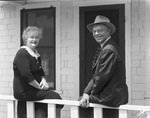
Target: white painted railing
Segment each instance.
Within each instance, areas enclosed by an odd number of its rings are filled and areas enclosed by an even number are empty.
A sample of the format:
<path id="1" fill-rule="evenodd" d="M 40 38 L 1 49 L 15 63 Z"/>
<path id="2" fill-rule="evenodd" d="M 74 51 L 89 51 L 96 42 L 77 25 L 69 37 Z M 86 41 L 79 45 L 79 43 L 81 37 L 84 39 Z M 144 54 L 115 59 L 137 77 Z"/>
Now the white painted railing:
<path id="1" fill-rule="evenodd" d="M 28 100 L 27 105 L 27 118 L 34 118 L 35 114 L 34 113 L 34 102 L 45 103 L 49 104 L 48 105 L 48 118 L 56 118 L 56 104 L 65 105 L 70 106 L 70 118 L 79 118 L 79 101 L 65 100 L 59 100 L 53 99 L 51 100 L 45 100 L 30 102 Z M 144 114 L 145 114 L 145 118 L 150 118 L 150 106 L 146 106 L 130 105 L 123 105 L 117 108 L 114 108 L 101 105 L 97 104 L 90 103 L 89 106 L 89 107 L 93 107 L 94 111 L 94 118 L 102 118 L 102 108 L 108 108 L 115 109 L 119 109 L 119 118 L 127 118 L 127 112 L 130 111 L 142 111 L 139 113 Z M 13 96 L 7 95 L 0 95 L 0 100 L 4 100 L 7 101 L 7 118 L 16 118 L 15 103 L 17 101 Z"/>

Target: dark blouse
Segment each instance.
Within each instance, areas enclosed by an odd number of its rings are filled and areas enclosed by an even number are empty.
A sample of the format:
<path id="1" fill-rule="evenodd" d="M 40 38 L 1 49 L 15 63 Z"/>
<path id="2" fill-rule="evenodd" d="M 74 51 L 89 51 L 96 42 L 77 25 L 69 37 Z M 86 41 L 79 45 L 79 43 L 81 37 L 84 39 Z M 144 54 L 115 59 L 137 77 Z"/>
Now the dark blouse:
<path id="1" fill-rule="evenodd" d="M 14 93 L 14 97 L 17 98 L 17 96 L 30 90 L 30 89 L 34 89 L 34 87 L 28 84 L 32 81 L 35 80 L 40 83 L 42 75 L 43 76 L 44 76 L 44 72 L 41 66 L 41 59 L 39 56 L 37 59 L 29 54 L 25 48 L 21 48 L 17 53 L 15 57 L 13 62 L 14 78 L 13 85 Z"/>

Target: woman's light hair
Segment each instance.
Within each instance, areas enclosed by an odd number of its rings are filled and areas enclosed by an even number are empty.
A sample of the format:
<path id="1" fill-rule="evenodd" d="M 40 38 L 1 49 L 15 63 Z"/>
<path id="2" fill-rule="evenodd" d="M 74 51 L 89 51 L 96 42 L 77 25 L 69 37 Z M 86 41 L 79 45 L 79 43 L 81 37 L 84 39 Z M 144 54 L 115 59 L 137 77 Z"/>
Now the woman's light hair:
<path id="1" fill-rule="evenodd" d="M 22 38 L 25 45 L 27 39 L 30 37 L 31 33 L 36 33 L 34 35 L 38 36 L 40 40 L 42 37 L 42 29 L 35 26 L 28 26 L 28 27 L 24 29 L 22 36 Z"/>

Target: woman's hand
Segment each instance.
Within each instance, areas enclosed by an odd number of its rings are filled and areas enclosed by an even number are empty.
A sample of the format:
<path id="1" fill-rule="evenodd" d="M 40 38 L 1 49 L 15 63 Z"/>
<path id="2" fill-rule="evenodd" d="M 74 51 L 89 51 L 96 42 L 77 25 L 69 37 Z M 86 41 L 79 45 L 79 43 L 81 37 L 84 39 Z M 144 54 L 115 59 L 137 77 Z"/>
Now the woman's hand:
<path id="1" fill-rule="evenodd" d="M 48 90 L 49 88 L 49 86 L 45 79 L 46 78 L 42 78 L 41 83 L 40 81 L 40 86 L 41 90 Z"/>
<path id="2" fill-rule="evenodd" d="M 84 93 L 82 98 L 79 102 L 80 106 L 84 108 L 87 108 L 89 105 L 89 95 L 85 93 Z"/>
<path id="3" fill-rule="evenodd" d="M 30 82 L 29 85 L 30 85 L 37 89 L 41 90 L 40 85 L 36 80 L 34 80 Z"/>

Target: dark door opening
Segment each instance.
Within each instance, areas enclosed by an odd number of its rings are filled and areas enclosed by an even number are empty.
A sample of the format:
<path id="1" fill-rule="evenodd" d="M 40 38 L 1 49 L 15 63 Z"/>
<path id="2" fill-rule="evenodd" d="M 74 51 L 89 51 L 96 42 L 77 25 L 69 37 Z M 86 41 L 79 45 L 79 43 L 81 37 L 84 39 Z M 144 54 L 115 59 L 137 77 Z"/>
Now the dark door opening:
<path id="1" fill-rule="evenodd" d="M 112 37 L 115 41 L 122 51 L 124 56 L 124 62 L 125 60 L 125 5 L 123 4 L 119 4 L 115 5 L 108 5 L 96 6 L 80 7 L 79 11 L 80 13 L 80 17 L 79 21 L 80 21 L 79 27 L 80 29 L 79 33 L 80 37 L 80 94 L 81 96 L 86 86 L 90 80 L 91 79 L 92 71 L 92 65 L 93 57 L 98 46 L 92 35 L 93 34 L 89 32 L 86 26 L 87 26 L 87 24 L 94 22 L 96 16 L 98 15 L 102 15 L 108 17 L 112 23 L 116 26 L 116 30 L 115 34 L 112 35 Z"/>

